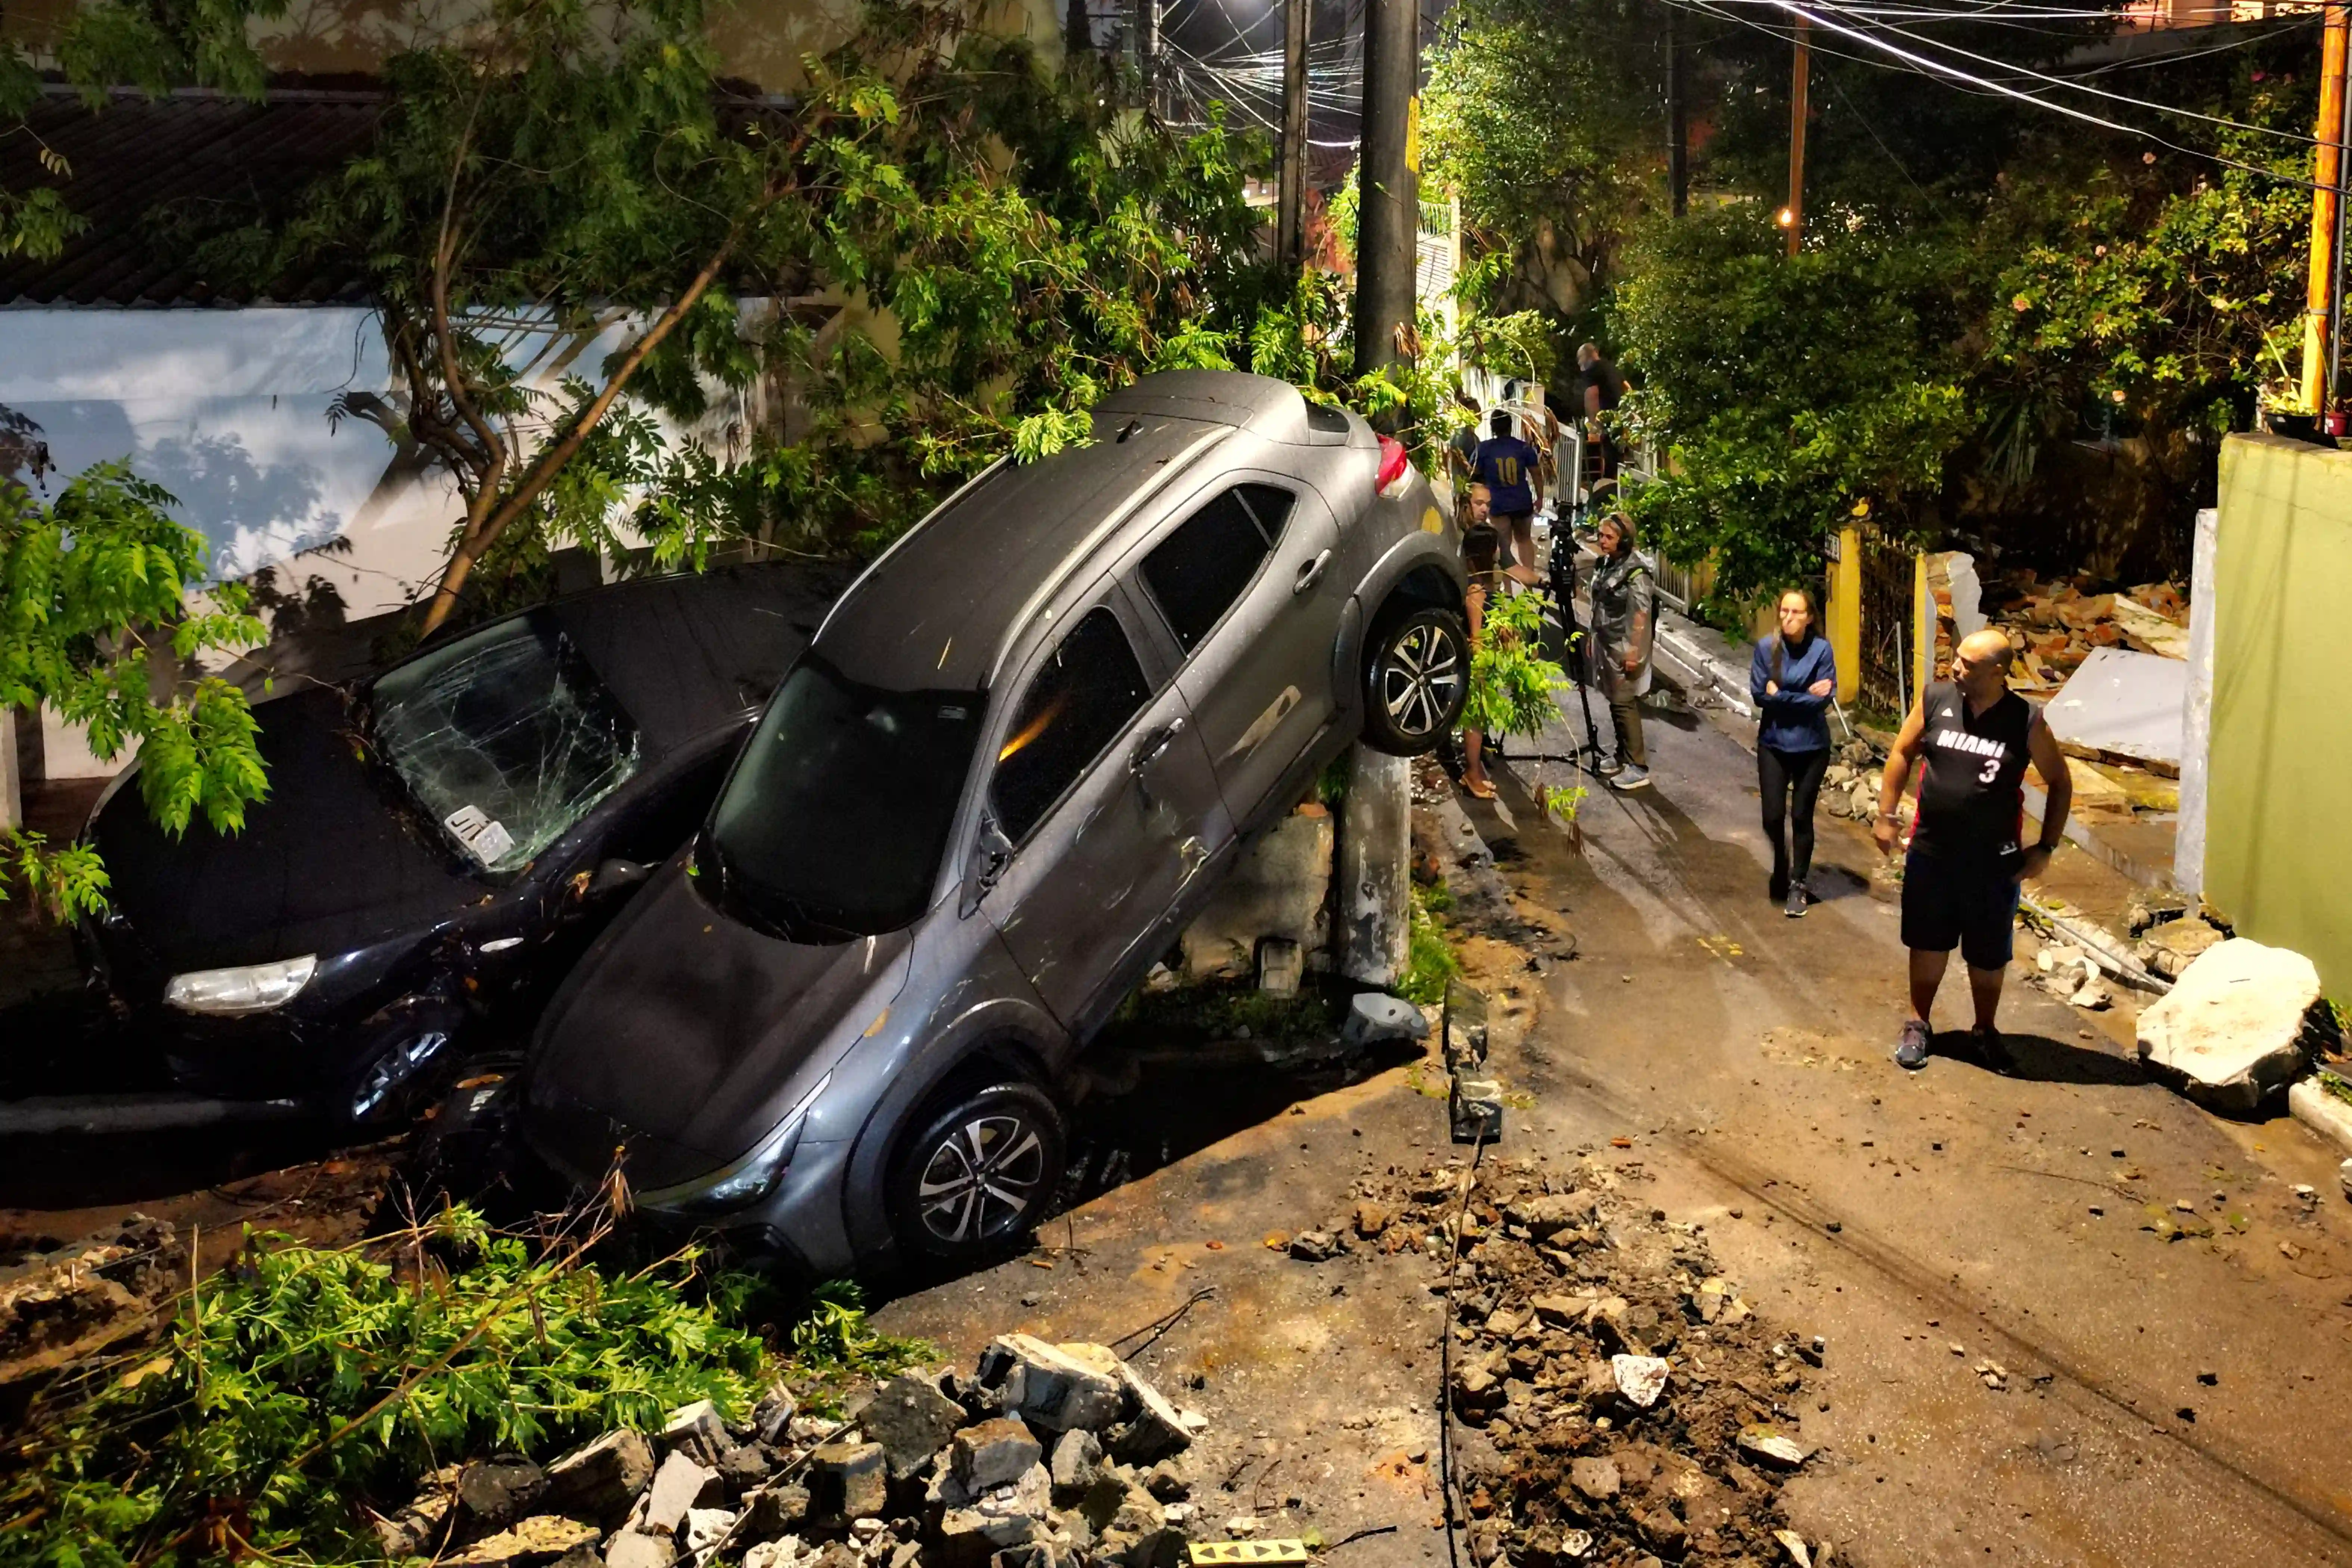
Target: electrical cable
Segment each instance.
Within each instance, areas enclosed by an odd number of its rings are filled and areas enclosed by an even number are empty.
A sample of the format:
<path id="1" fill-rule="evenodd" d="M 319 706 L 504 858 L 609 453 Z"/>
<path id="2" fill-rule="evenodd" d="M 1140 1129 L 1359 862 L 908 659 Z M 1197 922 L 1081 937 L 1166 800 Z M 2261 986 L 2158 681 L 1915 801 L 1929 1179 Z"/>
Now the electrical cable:
<path id="1" fill-rule="evenodd" d="M 1439 1410 L 1441 1424 L 1439 1450 L 1441 1497 L 1446 1531 L 1449 1568 L 1460 1568 L 1457 1547 L 1458 1514 L 1467 1509 L 1457 1509 L 1452 1466 L 1451 1352 L 1456 1316 L 1455 1269 L 1460 1260 L 1462 1230 L 1489 1134 L 1481 1124 L 1471 1164 L 1465 1173 L 1445 1273 L 1446 1289 L 1440 1341 L 1440 1384 Z"/>
<path id="2" fill-rule="evenodd" d="M 1916 54 L 1861 30 L 1819 16 L 1793 0 L 1763 1 L 1815 26 L 1877 50 L 1911 67 L 1913 73 L 1929 76 L 1960 87 L 2027 103 L 2070 119 L 2138 139 L 2179 153 L 2309 190 L 2333 190 L 2315 182 L 2212 152 L 2186 145 L 2158 133 L 1974 75 L 1951 64 Z M 1725 20 L 1743 20 L 1714 9 L 1717 0 L 1667 0 L 1668 4 L 1700 11 Z M 1855 58 L 1814 45 L 1815 51 Z M 1875 60 L 1864 62 L 1881 68 L 1892 68 Z M 1786 37 L 1767 26 L 1761 30 Z"/>

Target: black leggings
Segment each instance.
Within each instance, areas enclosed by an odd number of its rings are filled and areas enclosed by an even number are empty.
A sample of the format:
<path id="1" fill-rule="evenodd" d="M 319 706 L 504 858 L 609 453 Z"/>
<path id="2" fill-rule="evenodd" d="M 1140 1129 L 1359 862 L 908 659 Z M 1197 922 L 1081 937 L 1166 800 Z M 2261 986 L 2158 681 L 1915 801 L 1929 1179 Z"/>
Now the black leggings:
<path id="1" fill-rule="evenodd" d="M 1788 753 L 1759 744 L 1757 754 L 1764 829 L 1773 849 L 1773 876 L 1804 881 L 1809 876 L 1814 844 L 1813 818 L 1817 798 L 1831 754 L 1827 749 Z M 1790 861 L 1789 837 L 1793 837 L 1794 865 Z"/>

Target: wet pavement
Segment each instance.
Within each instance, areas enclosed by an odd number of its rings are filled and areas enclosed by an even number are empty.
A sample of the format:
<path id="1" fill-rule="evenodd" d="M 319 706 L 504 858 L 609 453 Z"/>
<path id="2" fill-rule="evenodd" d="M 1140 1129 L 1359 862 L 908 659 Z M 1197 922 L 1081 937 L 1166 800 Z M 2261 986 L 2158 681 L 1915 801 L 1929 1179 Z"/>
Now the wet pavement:
<path id="1" fill-rule="evenodd" d="M 1600 1152 L 1675 1220 L 1701 1224 L 1717 1258 L 1762 1314 L 1830 1347 L 1808 1387 L 1802 1436 L 1822 1450 L 1787 1493 L 1794 1525 L 1859 1563 L 2290 1564 L 2352 1561 L 2352 1490 L 2346 1488 L 2352 1220 L 2334 1181 L 2335 1154 L 2292 1121 L 2221 1121 L 2144 1079 L 2131 1055 L 2128 1008 L 2094 1016 L 2013 984 L 2003 1012 L 2021 1068 L 2003 1077 L 1959 1055 L 1965 987 L 1947 982 L 1937 1060 L 1908 1076 L 1888 1058 L 1904 997 L 1895 905 L 1871 895 L 1874 852 L 1855 825 L 1822 821 L 1822 905 L 1793 922 L 1767 900 L 1751 757 L 1708 721 L 1686 714 L 1650 724 L 1656 789 L 1586 802 L 1580 855 L 1560 832 L 1475 814 L 1524 909 L 1565 912 L 1581 955 L 1537 975 L 1511 948 L 1472 938 L 1463 948 L 1502 1010 L 1533 1025 L 1498 1029 L 1495 1068 L 1524 1100 L 1496 1154 Z M 1245 1516 L 1274 1535 L 1398 1527 L 1344 1548 L 1348 1567 L 1424 1563 L 1446 1555 L 1429 1467 L 1437 1382 L 1432 1266 L 1408 1256 L 1302 1265 L 1265 1243 L 1343 1213 L 1351 1179 L 1440 1151 L 1444 1110 L 1427 1068 L 1403 1065 L 1297 1101 L 1079 1205 L 1047 1228 L 1052 1249 L 891 1301 L 880 1321 L 964 1355 L 1011 1326 L 1060 1339 L 1118 1339 L 1213 1289 L 1139 1355 L 1148 1372 L 1213 1417 L 1195 1496 L 1204 1530 Z M 2061 862 L 2051 881 L 2081 906 L 2106 893 L 2095 869 Z M 1989 1359 L 2012 1373 L 1997 1393 L 1973 1369 Z M 1506 775 L 1504 809 L 1533 810 Z"/>

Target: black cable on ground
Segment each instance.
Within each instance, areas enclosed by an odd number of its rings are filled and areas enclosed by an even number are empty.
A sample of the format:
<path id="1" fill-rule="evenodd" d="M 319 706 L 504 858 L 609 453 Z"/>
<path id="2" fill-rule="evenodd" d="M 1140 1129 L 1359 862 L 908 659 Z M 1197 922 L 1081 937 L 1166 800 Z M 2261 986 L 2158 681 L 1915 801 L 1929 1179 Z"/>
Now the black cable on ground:
<path id="1" fill-rule="evenodd" d="M 1470 1166 L 1465 1175 L 1445 1274 L 1444 1321 L 1441 1331 L 1439 1412 L 1441 1425 L 1439 1452 L 1441 1489 L 1446 1533 L 1449 1568 L 1460 1568 L 1457 1549 L 1458 1515 L 1451 1453 L 1451 1347 L 1455 1321 L 1455 1270 L 1461 1257 L 1463 1227 L 1488 1135 L 1482 1125 Z"/>

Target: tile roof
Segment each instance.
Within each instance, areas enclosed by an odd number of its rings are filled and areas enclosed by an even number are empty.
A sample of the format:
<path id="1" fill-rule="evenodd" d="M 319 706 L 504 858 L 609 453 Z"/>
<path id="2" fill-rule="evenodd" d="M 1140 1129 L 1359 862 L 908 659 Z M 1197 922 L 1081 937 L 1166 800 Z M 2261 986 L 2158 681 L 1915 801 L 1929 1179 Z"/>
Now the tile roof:
<path id="1" fill-rule="evenodd" d="M 321 269 L 287 280 L 265 294 L 232 276 L 213 276 L 196 260 L 194 243 L 158 218 L 167 213 L 208 232 L 284 208 L 305 185 L 364 145 L 383 109 L 383 94 L 370 89 L 273 88 L 262 102 L 192 90 L 151 100 L 134 93 L 117 94 L 97 112 L 63 89 L 47 90 L 26 116 L 32 135 L 0 136 L 0 190 L 56 186 L 89 225 L 48 260 L 16 257 L 0 262 L 0 305 L 180 306 L 351 301 L 365 297 L 361 276 Z M 60 179 L 39 162 L 44 146 L 63 156 L 71 177 Z"/>

